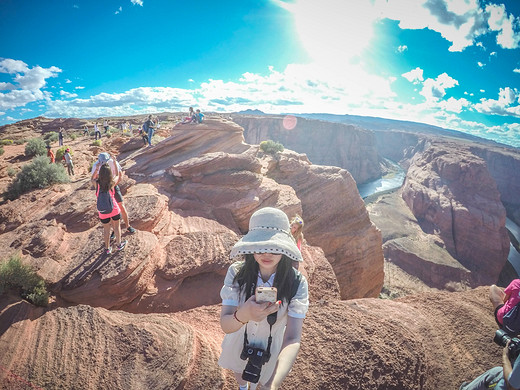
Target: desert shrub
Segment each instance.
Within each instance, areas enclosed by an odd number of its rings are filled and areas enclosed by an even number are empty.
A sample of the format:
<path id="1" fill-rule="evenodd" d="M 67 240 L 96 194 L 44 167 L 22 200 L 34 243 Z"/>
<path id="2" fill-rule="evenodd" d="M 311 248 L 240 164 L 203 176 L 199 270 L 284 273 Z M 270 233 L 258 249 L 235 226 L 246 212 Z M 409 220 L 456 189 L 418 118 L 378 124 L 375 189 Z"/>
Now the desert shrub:
<path id="1" fill-rule="evenodd" d="M 25 154 L 26 156 L 30 156 L 45 155 L 46 153 L 46 145 L 42 138 L 33 138 L 28 141 L 28 142 L 25 148 Z"/>
<path id="2" fill-rule="evenodd" d="M 92 143 L 93 146 L 101 146 L 102 144 L 102 140 L 100 139 L 96 140 L 95 139 Z"/>
<path id="3" fill-rule="evenodd" d="M 5 151 L 3 147 L 4 146 L 0 146 L 0 155 L 3 155 Z"/>
<path id="4" fill-rule="evenodd" d="M 0 141 L 0 145 L 11 145 L 15 142 L 13 140 L 9 139 L 3 139 L 1 140 Z"/>
<path id="5" fill-rule="evenodd" d="M 77 134 L 76 133 L 72 133 L 70 136 L 70 137 L 73 141 L 76 140 L 77 136 Z"/>
<path id="6" fill-rule="evenodd" d="M 266 140 L 268 141 L 262 141 L 260 144 L 260 149 L 265 153 L 274 155 L 275 154 L 279 152 L 283 152 L 284 150 L 284 146 L 280 143 L 270 140 Z"/>
<path id="7" fill-rule="evenodd" d="M 5 195 L 6 198 L 12 200 L 17 198 L 22 194 L 30 190 L 38 188 L 44 188 L 52 185 L 56 183 L 64 183 L 69 182 L 69 178 L 62 164 L 51 164 L 49 160 L 46 156 L 38 156 L 33 159 L 31 163 L 24 165 L 21 170 L 16 176 L 9 186 Z"/>
<path id="8" fill-rule="evenodd" d="M 70 147 L 68 146 L 61 146 L 56 152 L 55 157 L 55 161 L 58 162 L 62 161 L 66 149 L 69 148 L 70 150 Z M 72 151 L 69 151 L 69 152 L 71 156 L 73 155 Z"/>
<path id="9" fill-rule="evenodd" d="M 31 267 L 22 264 L 22 263 L 19 255 L 12 255 L 10 258 L 0 263 L 0 294 L 1 294 L 9 290 L 15 290 L 20 294 L 22 298 L 26 299 L 36 305 L 41 306 L 48 306 L 49 294 L 46 287 L 45 282 Z"/>
<path id="10" fill-rule="evenodd" d="M 16 170 L 12 167 L 8 167 L 7 169 L 7 173 L 9 177 L 14 177 L 16 174 Z"/>
<path id="11" fill-rule="evenodd" d="M 19 145 L 23 144 L 27 141 L 25 139 L 21 138 L 22 139 L 18 139 L 14 140 L 14 144 Z"/>
<path id="12" fill-rule="evenodd" d="M 51 144 L 49 143 L 57 142 L 59 137 L 57 132 L 52 131 L 47 133 L 44 136 L 46 143 Z"/>

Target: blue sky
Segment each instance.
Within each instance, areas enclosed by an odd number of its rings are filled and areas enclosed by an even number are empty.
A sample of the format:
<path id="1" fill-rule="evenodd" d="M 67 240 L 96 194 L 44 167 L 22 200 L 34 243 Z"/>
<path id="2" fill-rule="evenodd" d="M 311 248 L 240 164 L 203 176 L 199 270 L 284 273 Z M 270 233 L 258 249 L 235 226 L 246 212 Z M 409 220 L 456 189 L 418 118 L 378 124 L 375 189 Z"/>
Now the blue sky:
<path id="1" fill-rule="evenodd" d="M 0 0 L 0 125 L 42 115 L 49 117 L 99 117 L 185 110 L 191 105 L 206 111 L 223 112 L 258 109 L 268 113 L 324 113 L 362 115 L 421 122 L 466 132 L 520 148 L 520 0 L 460 0 L 235 0 L 194 2 L 170 0 L 54 0 L 50 1 Z"/>

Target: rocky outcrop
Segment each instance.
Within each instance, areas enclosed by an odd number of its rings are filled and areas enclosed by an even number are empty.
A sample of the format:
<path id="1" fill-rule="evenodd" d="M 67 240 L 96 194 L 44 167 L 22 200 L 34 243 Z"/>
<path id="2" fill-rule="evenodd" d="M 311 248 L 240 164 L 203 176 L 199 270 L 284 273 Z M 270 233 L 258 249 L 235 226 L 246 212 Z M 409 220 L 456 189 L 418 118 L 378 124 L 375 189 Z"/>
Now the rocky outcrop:
<path id="1" fill-rule="evenodd" d="M 339 284 L 342 298 L 347 299 L 359 297 L 374 297 L 379 294 L 383 281 L 383 256 L 381 246 L 381 233 L 370 220 L 363 202 L 359 195 L 355 182 L 349 172 L 339 168 L 312 165 L 301 156 L 292 152 L 287 152 L 275 159 L 265 155 L 266 163 L 268 167 L 267 174 L 277 182 L 289 185 L 300 199 L 305 223 L 305 236 L 310 245 L 321 247 L 330 261 Z"/>
<path id="2" fill-rule="evenodd" d="M 485 160 L 490 174 L 496 182 L 501 199 L 507 210 L 508 217 L 512 219 L 515 223 L 520 225 L 520 198 L 518 195 L 520 192 L 520 153 L 519 149 L 494 147 L 483 147 L 474 145 L 470 147 L 471 152 Z"/>
<path id="3" fill-rule="evenodd" d="M 233 115 L 233 120 L 244 128 L 244 136 L 247 143 L 258 144 L 263 141 L 272 140 L 282 143 L 285 148 L 301 153 L 305 153 L 313 164 L 337 166 L 348 170 L 357 182 L 362 183 L 380 177 L 381 173 L 374 135 L 371 131 L 350 125 L 292 117 L 290 121 L 283 117 L 269 116 L 256 117 L 250 116 Z"/>
<path id="4" fill-rule="evenodd" d="M 298 183 L 276 181 L 269 173 L 274 167 L 257 148 L 244 143 L 241 128 L 232 122 L 211 119 L 200 125 L 178 125 L 168 138 L 152 148 L 129 151 L 119 156 L 127 174 L 121 184 L 125 204 L 133 226 L 139 230 L 136 234 L 123 236 L 129 240 L 125 250 L 106 257 L 103 250 L 102 229 L 95 208 L 95 194 L 90 186 L 88 173 L 70 183 L 28 193 L 2 207 L 0 214 L 0 244 L 6 249 L 5 256 L 18 252 L 50 283 L 52 292 L 66 302 L 138 313 L 176 312 L 218 303 L 220 299 L 219 293 L 227 268 L 232 261 L 229 257 L 230 248 L 247 230 L 250 215 L 261 206 L 277 206 L 290 214 L 303 213 L 302 204 L 306 207 L 316 201 L 316 193 L 304 191 Z M 338 213 L 320 208 L 323 215 L 308 213 L 316 221 L 326 218 L 350 219 L 350 214 L 360 213 L 356 226 L 336 222 L 329 232 L 336 232 L 337 241 L 315 239 L 319 229 L 313 228 L 308 235 L 309 244 L 321 241 L 327 245 L 326 253 L 319 249 L 322 244 L 304 250 L 305 258 L 302 270 L 319 291 L 319 298 L 338 298 L 351 296 L 377 296 L 382 285 L 382 261 L 381 242 L 362 205 L 350 174 L 339 168 L 315 169 L 305 157 L 286 150 L 283 155 L 291 156 L 298 182 L 308 174 L 309 188 L 320 188 L 319 194 L 333 197 L 334 191 L 342 190 L 355 208 L 348 205 Z M 349 228 L 375 232 L 365 244 L 350 237 Z M 344 250 L 343 239 L 349 240 L 352 248 L 363 246 L 365 252 Z M 111 151 L 121 143 L 113 136 L 110 140 Z M 337 271 L 338 267 L 353 268 L 350 273 Z M 346 278 L 356 275 L 356 281 L 349 284 Z"/>
<path id="5" fill-rule="evenodd" d="M 36 308 L 22 301 L 10 300 L 4 297 L 0 305 L 0 389 L 14 390 L 38 387 L 48 389 L 151 389 L 237 389 L 233 375 L 217 366 L 223 334 L 219 325 L 219 306 L 208 306 L 173 314 L 133 314 L 80 305 L 67 307 Z M 364 299 L 346 301 L 332 300 L 315 301 L 311 306 L 304 324 L 300 353 L 290 374 L 284 382 L 283 389 L 370 389 L 377 388 L 398 390 L 453 388 L 501 362 L 501 348 L 491 341 L 496 326 L 485 287 L 460 293 L 433 293 L 416 295 L 396 300 Z"/>
<path id="6" fill-rule="evenodd" d="M 425 232 L 439 236 L 448 252 L 468 269 L 472 271 L 473 283 L 491 284 L 496 281 L 509 253 L 509 240 L 505 227 L 506 212 L 500 200 L 500 196 L 495 182 L 488 172 L 485 162 L 460 145 L 445 142 L 433 144 L 422 153 L 416 155 L 412 161 L 402 191 L 403 198 Z"/>

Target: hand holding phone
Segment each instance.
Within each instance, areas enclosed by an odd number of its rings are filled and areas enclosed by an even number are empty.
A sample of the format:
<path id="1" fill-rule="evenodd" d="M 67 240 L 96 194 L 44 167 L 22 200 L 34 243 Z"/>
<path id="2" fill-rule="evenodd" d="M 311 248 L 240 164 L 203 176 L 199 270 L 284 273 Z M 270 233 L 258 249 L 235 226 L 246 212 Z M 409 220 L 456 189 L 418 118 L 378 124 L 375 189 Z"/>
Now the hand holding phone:
<path id="1" fill-rule="evenodd" d="M 277 288 L 275 287 L 257 287 L 255 292 L 256 302 L 259 303 L 267 302 L 274 303 L 277 301 Z"/>

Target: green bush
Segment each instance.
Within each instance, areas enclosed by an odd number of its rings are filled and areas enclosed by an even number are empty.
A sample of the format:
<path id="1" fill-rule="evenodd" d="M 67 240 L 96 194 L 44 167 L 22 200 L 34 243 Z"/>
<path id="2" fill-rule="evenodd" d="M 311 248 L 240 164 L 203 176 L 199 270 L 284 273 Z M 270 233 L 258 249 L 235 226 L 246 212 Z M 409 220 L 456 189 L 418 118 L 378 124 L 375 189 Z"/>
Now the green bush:
<path id="1" fill-rule="evenodd" d="M 21 260 L 19 255 L 13 255 L 8 259 L 0 263 L 0 294 L 12 289 L 17 291 L 21 296 L 34 304 L 40 306 L 48 306 L 49 294 L 46 287 L 45 282 L 31 267 L 22 264 Z"/>
<path id="2" fill-rule="evenodd" d="M 7 169 L 7 173 L 9 177 L 14 177 L 16 174 L 16 170 L 12 167 L 8 167 Z"/>
<path id="3" fill-rule="evenodd" d="M 101 146 L 102 144 L 102 140 L 100 139 L 96 140 L 95 139 L 92 143 L 93 146 Z"/>
<path id="4" fill-rule="evenodd" d="M 70 147 L 68 146 L 61 146 L 56 152 L 55 157 L 55 161 L 57 162 L 61 162 L 65 153 L 65 151 L 68 147 L 70 150 Z M 72 151 L 68 151 L 71 156 L 73 155 Z"/>
<path id="5" fill-rule="evenodd" d="M 25 155 L 31 157 L 29 156 L 45 155 L 46 153 L 46 145 L 44 141 L 40 138 L 34 138 L 29 140 L 25 148 Z"/>
<path id="6" fill-rule="evenodd" d="M 283 152 L 284 150 L 284 146 L 280 143 L 270 140 L 266 140 L 268 141 L 262 141 L 260 144 L 260 149 L 265 153 L 274 155 L 279 152 Z"/>
<path id="7" fill-rule="evenodd" d="M 4 146 L 0 146 L 0 155 L 3 155 L 5 151 L 3 147 Z"/>
<path id="8" fill-rule="evenodd" d="M 13 140 L 9 139 L 3 139 L 1 140 L 0 141 L 0 145 L 11 145 L 15 142 Z"/>
<path id="9" fill-rule="evenodd" d="M 18 139 L 14 140 L 14 144 L 19 145 L 23 144 L 27 141 L 25 139 L 21 138 L 22 139 Z"/>
<path id="10" fill-rule="evenodd" d="M 47 133 L 44 136 L 46 143 L 51 144 L 49 143 L 57 142 L 59 137 L 57 132 L 52 131 Z"/>
<path id="11" fill-rule="evenodd" d="M 12 200 L 17 198 L 22 194 L 36 188 L 43 188 L 48 187 L 56 183 L 64 183 L 69 182 L 69 178 L 62 164 L 51 164 L 49 160 L 46 156 L 38 156 L 33 159 L 31 163 L 24 165 L 22 169 L 8 187 L 5 198 Z"/>
<path id="12" fill-rule="evenodd" d="M 73 141 L 77 139 L 77 134 L 73 133 L 70 135 L 70 137 Z"/>

